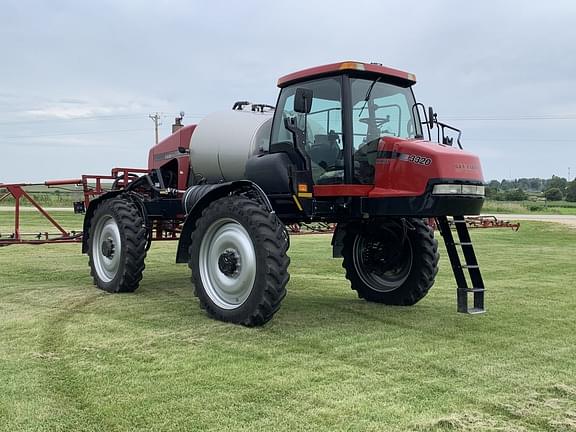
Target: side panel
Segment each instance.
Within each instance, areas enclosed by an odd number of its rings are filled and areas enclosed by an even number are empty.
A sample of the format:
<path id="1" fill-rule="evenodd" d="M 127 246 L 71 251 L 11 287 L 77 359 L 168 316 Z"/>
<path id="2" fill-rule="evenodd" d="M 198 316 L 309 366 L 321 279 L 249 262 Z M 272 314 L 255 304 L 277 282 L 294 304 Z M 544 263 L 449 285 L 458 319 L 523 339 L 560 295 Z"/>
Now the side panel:
<path id="1" fill-rule="evenodd" d="M 266 153 L 251 158 L 247 161 L 245 169 L 245 178 L 259 185 L 265 191 L 267 195 L 274 194 L 291 194 L 293 189 L 291 182 L 290 169 L 296 168 L 286 153 Z"/>
<path id="2" fill-rule="evenodd" d="M 160 168 L 175 160 L 177 165 L 176 174 L 178 178 L 176 186 L 179 189 L 186 189 L 188 181 L 190 166 L 190 162 L 189 155 L 185 153 L 180 153 L 179 147 L 188 149 L 190 145 L 190 141 L 196 127 L 196 125 L 189 125 L 180 129 L 150 149 L 148 161 L 148 167 L 150 170 Z"/>
<path id="3" fill-rule="evenodd" d="M 359 196 L 368 196 L 373 187 L 372 185 L 361 185 L 339 184 L 332 185 L 314 185 L 313 188 L 314 193 L 314 197 L 331 197 L 342 196 L 346 197 Z"/>

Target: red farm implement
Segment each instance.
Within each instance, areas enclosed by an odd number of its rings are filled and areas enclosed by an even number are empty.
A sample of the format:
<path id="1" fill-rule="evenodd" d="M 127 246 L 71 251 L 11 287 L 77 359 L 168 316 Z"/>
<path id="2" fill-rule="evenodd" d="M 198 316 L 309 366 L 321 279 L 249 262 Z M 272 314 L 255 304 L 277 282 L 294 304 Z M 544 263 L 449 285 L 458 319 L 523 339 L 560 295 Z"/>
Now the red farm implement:
<path id="1" fill-rule="evenodd" d="M 456 280 L 457 311 L 474 314 L 484 312 L 484 285 L 468 229 L 477 226 L 499 226 L 496 222 L 466 220 L 464 216 L 479 215 L 484 201 L 484 181 L 479 157 L 462 149 L 460 130 L 439 121 L 433 109 L 416 101 L 413 88 L 417 81 L 413 74 L 377 64 L 346 61 L 298 71 L 279 78 L 277 106 L 239 101 L 231 109 L 206 115 L 198 124 L 182 125 L 182 116 L 176 119 L 171 135 L 149 149 L 147 169 L 115 168 L 109 176 L 83 176 L 77 179 L 46 182 L 38 186 L 53 188 L 74 187 L 83 197 L 74 204 L 74 211 L 85 214 L 81 231 L 68 231 L 26 191 L 27 184 L 0 184 L 4 194 L 0 199 L 14 202 L 14 229 L 0 238 L 0 245 L 81 242 L 97 288 L 114 293 L 136 291 L 143 276 L 146 254 L 153 240 L 178 240 L 176 262 L 189 264 L 199 305 L 213 318 L 247 326 L 260 326 L 269 321 L 280 308 L 289 278 L 289 232 L 332 232 L 332 257 L 341 258 L 351 287 L 361 298 L 374 303 L 411 306 L 426 296 L 434 283 L 439 261 L 438 241 L 426 219 L 434 220 L 443 238 Z M 21 222 L 22 200 L 28 201 L 52 226 L 52 232 L 24 232 Z"/>
<path id="2" fill-rule="evenodd" d="M 465 218 L 469 228 L 510 228 L 514 231 L 518 231 L 520 227 L 520 222 L 512 222 L 505 220 L 498 219 L 496 216 L 489 216 L 486 215 L 482 216 L 470 216 Z"/>
<path id="3" fill-rule="evenodd" d="M 52 214 L 54 210 L 45 208 L 33 195 L 28 189 L 41 186 L 51 189 L 59 190 L 71 187 L 81 187 L 82 200 L 74 202 L 74 213 L 83 213 L 93 199 L 107 192 L 112 189 L 125 187 L 134 179 L 149 170 L 133 168 L 113 168 L 110 175 L 83 175 L 77 179 L 52 180 L 40 183 L 12 183 L 6 184 L 0 183 L 0 203 L 13 199 L 13 227 L 8 233 L 0 231 L 0 246 L 16 244 L 74 243 L 82 242 L 83 230 L 67 230 L 62 225 Z M 51 231 L 37 231 L 25 232 L 22 222 L 22 212 L 29 209 L 37 211 L 50 227 Z M 26 201 L 30 205 L 23 205 Z"/>

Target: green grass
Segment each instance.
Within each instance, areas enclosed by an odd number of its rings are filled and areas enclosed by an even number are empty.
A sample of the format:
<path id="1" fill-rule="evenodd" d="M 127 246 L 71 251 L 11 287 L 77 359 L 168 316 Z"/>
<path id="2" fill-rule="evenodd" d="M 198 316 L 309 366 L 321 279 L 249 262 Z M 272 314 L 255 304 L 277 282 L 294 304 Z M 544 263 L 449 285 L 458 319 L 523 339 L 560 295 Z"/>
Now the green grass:
<path id="1" fill-rule="evenodd" d="M 576 215 L 576 203 L 564 201 L 550 201 L 545 204 L 543 202 L 527 201 L 498 201 L 486 200 L 482 210 L 483 213 L 499 213 L 522 214 L 544 214 L 567 215 Z"/>
<path id="2" fill-rule="evenodd" d="M 35 210 L 21 211 L 20 222 L 20 233 L 32 234 L 40 232 L 47 232 L 55 235 L 60 232 L 45 218 L 41 214 Z M 52 211 L 48 213 L 67 231 L 82 231 L 84 214 L 75 214 L 71 211 Z M 0 209 L 0 236 L 7 236 L 14 232 L 14 215 L 12 211 Z M 33 237 L 25 236 L 27 239 Z"/>
<path id="3" fill-rule="evenodd" d="M 455 313 L 454 282 L 444 252 L 436 284 L 425 300 L 410 308 L 380 306 L 359 300 L 349 288 L 338 260 L 331 259 L 330 236 L 292 237 L 289 293 L 274 320 L 264 328 L 248 329 L 211 320 L 200 310 L 191 289 L 188 267 L 174 265 L 175 243 L 154 244 L 149 254 L 144 280 L 135 295 L 110 295 L 94 289 L 79 245 L 15 246 L 0 248 L 0 431 L 166 431 L 170 430 L 289 431 L 452 431 L 457 430 L 576 431 L 576 270 L 574 266 L 576 231 L 559 225 L 526 222 L 518 233 L 510 230 L 478 230 L 473 232 L 488 288 L 486 315 L 472 317 Z M 71 227 L 81 220 L 68 213 L 64 218 Z M 7 221 L 0 212 L 0 227 Z"/>

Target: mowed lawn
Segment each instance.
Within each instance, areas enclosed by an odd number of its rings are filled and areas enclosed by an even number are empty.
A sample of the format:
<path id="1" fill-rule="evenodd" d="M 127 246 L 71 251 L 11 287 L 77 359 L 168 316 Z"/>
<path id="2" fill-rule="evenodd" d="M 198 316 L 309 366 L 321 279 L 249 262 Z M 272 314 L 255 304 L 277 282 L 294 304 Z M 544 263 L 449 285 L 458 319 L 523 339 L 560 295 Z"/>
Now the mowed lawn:
<path id="1" fill-rule="evenodd" d="M 481 316 L 457 315 L 453 277 L 443 249 L 440 274 L 429 296 L 412 308 L 373 305 L 357 298 L 344 278 L 340 260 L 331 258 L 330 235 L 292 237 L 289 293 L 274 320 L 263 328 L 250 329 L 210 320 L 200 309 L 192 291 L 188 267 L 174 264 L 175 243 L 154 244 L 148 256 L 144 280 L 136 294 L 110 295 L 94 289 L 80 245 L 14 246 L 0 248 L 0 431 L 165 431 L 222 430 L 237 431 L 441 431 L 445 430 L 576 431 L 576 230 L 554 224 L 523 223 L 519 233 L 504 229 L 476 230 L 473 235 L 489 292 L 486 298 L 488 313 Z M 70 214 L 64 217 L 71 228 L 80 228 L 81 218 Z M 5 233 L 9 214 L 0 212 L 0 232 Z"/>

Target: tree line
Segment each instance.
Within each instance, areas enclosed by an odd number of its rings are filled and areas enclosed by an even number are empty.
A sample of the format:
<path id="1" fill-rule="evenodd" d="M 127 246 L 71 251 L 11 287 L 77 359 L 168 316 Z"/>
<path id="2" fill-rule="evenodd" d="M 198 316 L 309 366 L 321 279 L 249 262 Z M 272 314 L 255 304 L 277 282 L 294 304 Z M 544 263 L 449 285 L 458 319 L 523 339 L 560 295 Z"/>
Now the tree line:
<path id="1" fill-rule="evenodd" d="M 550 201 L 558 201 L 563 200 L 576 202 L 576 179 L 569 181 L 566 178 L 553 175 L 552 177 L 547 179 L 537 178 L 521 178 L 512 180 L 504 179 L 500 181 L 496 180 L 492 180 L 486 184 L 486 197 L 494 200 L 509 201 L 521 201 L 529 199 L 530 196 L 543 197 Z"/>

